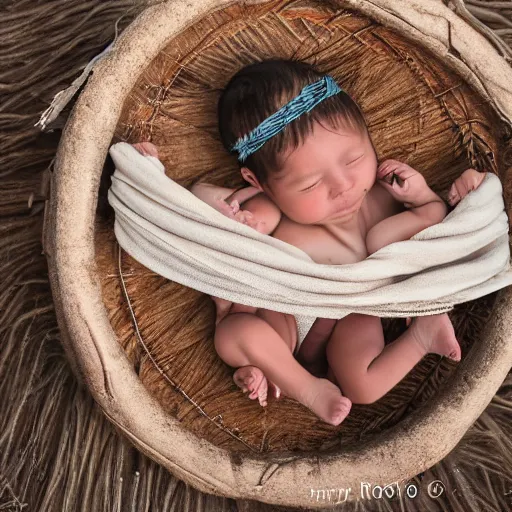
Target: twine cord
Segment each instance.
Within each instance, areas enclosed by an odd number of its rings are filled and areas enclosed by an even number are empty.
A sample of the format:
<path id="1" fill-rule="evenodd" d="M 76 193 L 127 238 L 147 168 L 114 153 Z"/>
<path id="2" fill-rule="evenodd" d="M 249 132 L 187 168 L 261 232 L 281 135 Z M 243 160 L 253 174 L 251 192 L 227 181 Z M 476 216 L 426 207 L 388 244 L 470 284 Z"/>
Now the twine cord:
<path id="1" fill-rule="evenodd" d="M 142 338 L 132 305 L 128 293 L 123 275 L 121 259 L 122 249 L 119 244 L 116 243 L 118 250 L 118 267 L 124 296 L 128 306 L 138 340 L 151 362 L 164 379 L 179 393 L 196 408 L 199 413 L 210 421 L 223 431 L 235 439 L 243 444 L 253 452 L 258 452 L 258 451 L 230 429 L 219 423 L 209 416 L 207 412 L 174 381 L 169 377 L 165 371 L 161 368 L 152 355 L 146 344 Z"/>

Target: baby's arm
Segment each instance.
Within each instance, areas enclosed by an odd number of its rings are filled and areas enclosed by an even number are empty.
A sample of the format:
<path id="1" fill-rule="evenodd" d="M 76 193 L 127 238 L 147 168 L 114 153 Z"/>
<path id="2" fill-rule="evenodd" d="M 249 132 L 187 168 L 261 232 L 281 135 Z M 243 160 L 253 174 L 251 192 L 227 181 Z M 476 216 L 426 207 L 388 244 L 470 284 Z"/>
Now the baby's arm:
<path id="1" fill-rule="evenodd" d="M 385 246 L 395 242 L 406 240 L 428 227 L 441 222 L 448 212 L 448 208 L 442 198 L 430 189 L 422 175 L 407 165 L 396 161 L 388 160 L 379 167 L 378 177 L 383 185 L 394 198 L 410 209 L 384 219 L 369 230 L 366 237 L 367 253 L 372 254 Z"/>
<path id="2" fill-rule="evenodd" d="M 442 221 L 446 215 L 448 210 L 444 202 L 440 197 L 433 193 L 430 202 L 410 209 L 383 220 L 374 226 L 368 233 L 366 237 L 367 250 L 369 255 L 390 244 L 396 242 L 410 239 L 414 235 L 427 228 Z"/>
<path id="3" fill-rule="evenodd" d="M 230 218 L 246 224 L 264 234 L 270 234 L 277 226 L 281 217 L 281 212 L 273 202 L 256 188 L 251 186 L 238 190 L 205 183 L 197 183 L 191 187 L 191 192 L 200 199 Z M 216 326 L 230 312 L 233 302 L 211 296 L 216 306 Z M 240 209 L 240 204 L 244 204 L 244 210 Z"/>
<path id="4" fill-rule="evenodd" d="M 277 226 L 281 218 L 281 212 L 277 206 L 264 194 L 254 187 L 250 186 L 237 190 L 213 185 L 205 183 L 198 183 L 191 188 L 191 192 L 205 202 L 225 215 L 239 222 L 246 224 L 264 234 L 271 234 Z M 243 203 L 244 209 L 240 208 Z"/>

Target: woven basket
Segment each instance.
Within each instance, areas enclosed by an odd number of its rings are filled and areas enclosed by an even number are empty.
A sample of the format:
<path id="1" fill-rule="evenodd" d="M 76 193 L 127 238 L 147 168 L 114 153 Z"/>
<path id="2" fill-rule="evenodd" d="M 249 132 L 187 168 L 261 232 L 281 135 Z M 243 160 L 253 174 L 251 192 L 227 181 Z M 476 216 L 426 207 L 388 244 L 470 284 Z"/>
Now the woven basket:
<path id="1" fill-rule="evenodd" d="M 173 0 L 147 9 L 122 35 L 111 54 L 96 67 L 65 128 L 53 174 L 44 238 L 57 314 L 67 353 L 76 371 L 110 420 L 143 452 L 201 491 L 277 504 L 310 507 L 326 506 L 316 490 L 360 487 L 361 481 L 377 485 L 407 480 L 439 461 L 453 448 L 490 401 L 509 370 L 512 359 L 512 334 L 508 317 L 512 300 L 511 289 L 457 307 L 451 315 L 464 353 L 459 366 L 429 355 L 388 395 L 372 406 L 354 406 L 348 419 L 337 428 L 324 424 L 298 403 L 287 399 L 262 408 L 247 399 L 231 382 L 232 370 L 219 360 L 213 348 L 214 306 L 205 295 L 168 281 L 143 267 L 118 248 L 113 233 L 113 218 L 104 198 L 112 168 L 104 163 L 112 140 L 150 140 L 157 145 L 169 176 L 185 187 L 199 180 L 234 186 L 241 184 L 234 159 L 221 148 L 216 128 L 216 100 L 227 80 L 243 65 L 268 57 L 301 58 L 334 75 L 363 108 L 379 157 L 403 159 L 423 173 L 434 191 L 444 194 L 455 177 L 469 165 L 496 173 L 502 181 L 508 210 L 511 186 L 508 146 L 512 115 L 511 70 L 487 40 L 440 1 L 406 2 L 388 0 L 328 2 L 284 1 L 235 3 L 216 0 Z M 386 338 L 394 339 L 401 327 L 395 320 L 384 319 Z"/>

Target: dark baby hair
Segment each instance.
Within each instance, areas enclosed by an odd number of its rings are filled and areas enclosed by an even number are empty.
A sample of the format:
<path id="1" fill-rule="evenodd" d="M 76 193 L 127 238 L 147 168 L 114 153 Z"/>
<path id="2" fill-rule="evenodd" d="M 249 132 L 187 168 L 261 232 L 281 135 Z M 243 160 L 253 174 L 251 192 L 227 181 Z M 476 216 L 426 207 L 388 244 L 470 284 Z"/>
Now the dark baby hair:
<path id="1" fill-rule="evenodd" d="M 220 137 L 225 148 L 230 151 L 239 137 L 247 134 L 259 124 L 300 93 L 304 87 L 321 79 L 324 75 L 308 63 L 290 60 L 266 60 L 243 67 L 233 76 L 221 94 L 218 105 L 218 117 Z M 314 122 L 325 122 L 333 127 L 346 126 L 362 131 L 367 131 L 365 120 L 358 106 L 347 93 L 343 91 L 326 99 L 316 106 L 309 113 L 304 114 L 287 125 L 284 130 L 268 140 L 261 148 L 247 158 L 243 164 L 253 172 L 261 184 L 267 183 L 269 172 L 279 172 L 281 165 L 281 155 L 290 148 L 296 149 L 312 131 Z"/>

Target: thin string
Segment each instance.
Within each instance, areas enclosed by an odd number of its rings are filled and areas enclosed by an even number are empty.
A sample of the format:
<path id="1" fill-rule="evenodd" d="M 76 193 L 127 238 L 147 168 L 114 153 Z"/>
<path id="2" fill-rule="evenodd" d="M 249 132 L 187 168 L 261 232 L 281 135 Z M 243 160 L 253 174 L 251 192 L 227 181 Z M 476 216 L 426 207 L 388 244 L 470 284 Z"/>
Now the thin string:
<path id="1" fill-rule="evenodd" d="M 228 428 L 222 425 L 209 416 L 204 410 L 163 371 L 153 357 L 141 336 L 138 325 L 126 287 L 122 271 L 121 258 L 122 249 L 118 243 L 118 267 L 122 285 L 123 292 L 128 305 L 138 339 L 152 363 L 164 379 L 187 400 L 205 417 L 222 430 L 254 452 L 258 452 L 259 451 L 245 441 Z"/>

